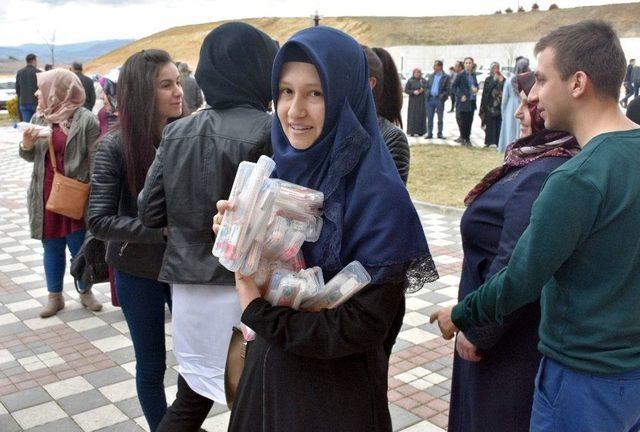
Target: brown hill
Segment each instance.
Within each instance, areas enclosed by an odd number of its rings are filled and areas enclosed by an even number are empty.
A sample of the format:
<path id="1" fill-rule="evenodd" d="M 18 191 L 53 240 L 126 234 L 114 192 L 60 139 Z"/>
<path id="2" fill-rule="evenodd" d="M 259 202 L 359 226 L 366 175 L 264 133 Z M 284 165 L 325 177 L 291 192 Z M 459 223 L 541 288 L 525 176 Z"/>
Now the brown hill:
<path id="1" fill-rule="evenodd" d="M 338 28 L 349 33 L 363 44 L 374 46 L 465 44 L 519 42 L 533 41 L 558 26 L 577 22 L 586 19 L 603 19 L 613 23 L 621 37 L 631 37 L 640 36 L 640 3 L 625 4 L 559 9 L 551 11 L 532 11 L 497 15 L 430 17 L 327 17 L 322 20 L 322 24 Z M 128 56 L 142 49 L 155 48 L 166 49 L 176 60 L 187 61 L 193 69 L 197 63 L 201 42 L 209 31 L 227 21 L 176 27 L 152 35 L 134 42 L 95 59 L 85 66 L 91 72 L 105 72 L 123 63 Z M 312 24 L 310 18 L 258 18 L 241 20 L 261 29 L 282 43 L 295 32 Z"/>

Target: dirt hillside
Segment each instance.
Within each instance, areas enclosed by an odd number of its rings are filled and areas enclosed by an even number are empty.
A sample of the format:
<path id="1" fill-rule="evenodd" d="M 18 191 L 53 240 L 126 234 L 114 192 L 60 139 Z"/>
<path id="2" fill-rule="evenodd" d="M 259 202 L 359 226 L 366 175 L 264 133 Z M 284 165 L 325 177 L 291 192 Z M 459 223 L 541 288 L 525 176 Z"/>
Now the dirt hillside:
<path id="1" fill-rule="evenodd" d="M 523 42 L 533 41 L 558 26 L 592 18 L 599 18 L 614 23 L 620 37 L 640 37 L 640 3 L 624 4 L 599 6 L 494 15 L 435 17 L 355 17 L 323 18 L 322 24 L 338 28 L 349 33 L 362 43 L 373 46 L 467 44 L 484 43 Z M 86 65 L 87 71 L 104 73 L 121 64 L 131 54 L 142 49 L 159 48 L 167 50 L 176 60 L 189 62 L 193 70 L 197 62 L 200 45 L 207 33 L 225 21 L 176 27 L 143 38 L 95 59 Z M 282 43 L 295 32 L 313 24 L 309 18 L 259 18 L 242 20 L 261 29 Z"/>

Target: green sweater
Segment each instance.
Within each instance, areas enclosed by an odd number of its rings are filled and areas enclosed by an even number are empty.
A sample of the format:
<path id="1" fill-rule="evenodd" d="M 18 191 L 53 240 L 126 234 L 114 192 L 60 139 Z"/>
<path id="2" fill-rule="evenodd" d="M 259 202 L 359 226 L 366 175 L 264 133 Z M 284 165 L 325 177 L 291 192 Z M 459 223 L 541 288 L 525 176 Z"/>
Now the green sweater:
<path id="1" fill-rule="evenodd" d="M 600 134 L 592 139 L 583 151 L 550 174 L 533 206 L 530 224 L 516 245 L 508 265 L 454 308 L 452 314 L 453 323 L 463 332 L 473 326 L 501 322 L 505 316 L 540 297 L 542 314 L 539 332 L 540 337 L 539 350 L 545 355 L 572 369 L 599 374 L 619 373 L 640 369 L 640 129 Z"/>

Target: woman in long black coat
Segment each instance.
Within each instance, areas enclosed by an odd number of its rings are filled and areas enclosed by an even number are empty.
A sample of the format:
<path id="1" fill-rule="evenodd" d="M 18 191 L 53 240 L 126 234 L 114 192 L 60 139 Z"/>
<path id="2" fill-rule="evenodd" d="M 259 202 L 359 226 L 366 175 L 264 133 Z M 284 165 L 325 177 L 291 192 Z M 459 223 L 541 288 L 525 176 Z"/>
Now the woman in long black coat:
<path id="1" fill-rule="evenodd" d="M 504 81 L 504 77 L 501 73 L 499 64 L 495 62 L 491 64 L 491 75 L 484 81 L 483 92 L 479 113 L 482 122 L 482 126 L 485 130 L 485 146 L 498 145 L 502 120 L 502 115 L 501 110 Z"/>
<path id="2" fill-rule="evenodd" d="M 231 432 L 276 431 L 299 432 L 388 432 L 392 430 L 387 397 L 387 380 L 390 352 L 402 324 L 405 287 L 419 286 L 437 277 L 419 219 L 378 129 L 375 106 L 369 86 L 366 60 L 360 45 L 346 33 L 327 27 L 315 27 L 298 32 L 280 50 L 274 62 L 272 84 L 276 114 L 272 128 L 272 140 L 277 177 L 324 192 L 324 224 L 319 240 L 302 247 L 307 267 L 320 266 L 327 281 L 351 261 L 358 260 L 372 277 L 372 283 L 339 307 L 312 312 L 271 305 L 260 297 L 260 292 L 250 278 L 236 275 L 236 287 L 243 310 L 242 321 L 256 332 L 256 339 L 248 344 L 246 363 L 232 411 L 229 428 Z"/>
<path id="3" fill-rule="evenodd" d="M 426 81 L 422 76 L 420 68 L 414 69 L 412 77 L 406 83 L 404 92 L 409 95 L 407 127 L 407 134 L 410 136 L 420 136 L 426 134 L 426 112 L 425 97 Z"/>
<path id="4" fill-rule="evenodd" d="M 526 105 L 526 96 L 534 82 L 533 73 L 528 73 L 524 79 L 519 75 L 518 83 L 522 103 L 515 114 L 522 124 L 521 137 L 507 148 L 504 165 L 489 172 L 464 200 L 468 207 L 461 220 L 464 257 L 458 300 L 475 290 L 507 264 L 517 241 L 528 225 L 532 206 L 547 176 L 580 149 L 575 139 L 565 133 L 546 131 L 535 106 Z M 470 331 L 458 334 L 454 359 L 448 432 L 528 432 L 534 389 L 534 381 L 541 355 L 537 350 L 540 315 L 539 302 L 524 306 L 501 325 L 474 328 Z"/>

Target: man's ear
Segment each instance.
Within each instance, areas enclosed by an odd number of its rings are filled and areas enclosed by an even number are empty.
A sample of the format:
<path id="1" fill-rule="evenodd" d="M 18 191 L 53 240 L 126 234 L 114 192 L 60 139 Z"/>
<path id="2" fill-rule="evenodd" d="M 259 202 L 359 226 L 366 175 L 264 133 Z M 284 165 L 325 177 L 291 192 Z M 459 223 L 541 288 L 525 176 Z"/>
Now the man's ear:
<path id="1" fill-rule="evenodd" d="M 589 76 L 585 72 L 581 71 L 577 71 L 570 79 L 571 85 L 571 93 L 573 98 L 578 98 L 585 94 L 588 88 L 591 84 Z"/>
<path id="2" fill-rule="evenodd" d="M 376 87 L 377 83 L 377 79 L 374 77 L 369 77 L 369 81 L 370 87 L 372 90 Z"/>

